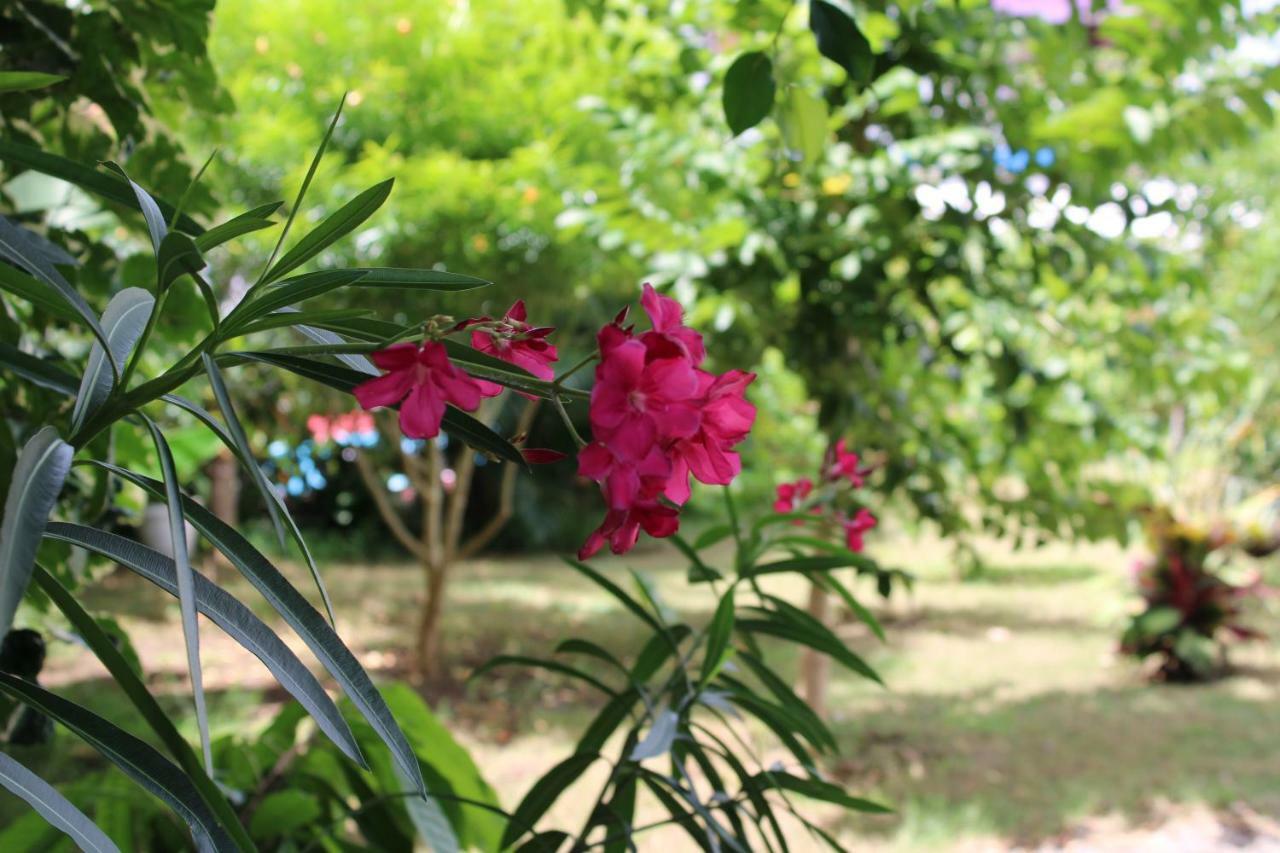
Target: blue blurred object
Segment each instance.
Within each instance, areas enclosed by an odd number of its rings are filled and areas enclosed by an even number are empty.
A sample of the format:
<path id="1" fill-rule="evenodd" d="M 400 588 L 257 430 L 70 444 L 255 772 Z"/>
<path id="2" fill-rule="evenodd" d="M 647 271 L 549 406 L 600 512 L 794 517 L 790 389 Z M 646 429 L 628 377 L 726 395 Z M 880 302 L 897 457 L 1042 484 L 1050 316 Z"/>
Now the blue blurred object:
<path id="1" fill-rule="evenodd" d="M 1054 165 L 1056 161 L 1056 156 L 1053 150 L 1048 147 L 1042 147 L 1035 152 L 1035 164 L 1041 168 L 1048 168 Z"/>

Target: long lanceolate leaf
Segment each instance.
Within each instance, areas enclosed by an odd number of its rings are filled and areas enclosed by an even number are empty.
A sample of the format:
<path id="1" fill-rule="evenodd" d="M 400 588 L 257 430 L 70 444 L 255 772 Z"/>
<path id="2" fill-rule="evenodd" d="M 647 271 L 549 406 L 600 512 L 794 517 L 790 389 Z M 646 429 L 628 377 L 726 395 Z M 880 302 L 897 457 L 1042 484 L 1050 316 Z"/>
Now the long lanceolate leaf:
<path id="1" fill-rule="evenodd" d="M 103 346 L 108 346 L 107 338 L 94 311 L 57 270 L 49 256 L 48 247 L 58 248 L 37 235 L 12 223 L 5 216 L 0 216 L 0 257 L 9 260 L 54 289 L 75 311 Z M 111 363 L 113 371 L 118 377 L 121 367 L 112 356 Z M 59 258 L 57 262 L 70 262 L 70 257 L 64 261 Z"/>
<path id="2" fill-rule="evenodd" d="M 226 799 L 202 768 L 199 759 L 111 638 L 63 585 L 40 565 L 34 570 L 37 583 L 64 615 L 75 631 L 110 673 L 115 681 L 186 773 L 202 798 L 243 850 L 253 850 L 254 846 Z M 78 526 L 53 523 L 48 534 L 51 538 L 59 538 L 51 528 Z M 89 528 L 79 528 L 91 534 L 112 536 Z M 115 537 L 137 548 L 147 550 L 143 546 Z"/>
<path id="3" fill-rule="evenodd" d="M 75 395 L 77 388 L 76 377 L 47 360 L 24 352 L 7 343 L 0 342 L 0 368 L 10 371 L 39 386 L 69 396 Z"/>
<path id="4" fill-rule="evenodd" d="M 189 673 L 191 678 L 196 716 L 206 768 L 211 776 L 213 772 L 207 715 L 200 661 L 198 623 L 196 611 L 194 570 L 191 566 L 187 549 L 185 516 L 182 496 L 177 478 L 176 466 L 167 442 L 154 422 L 143 416 L 144 422 L 152 437 L 164 478 L 164 497 L 167 503 L 170 534 L 176 570 L 178 594 Z"/>
<path id="5" fill-rule="evenodd" d="M 324 619 L 269 561 L 240 534 L 208 510 L 184 496 L 182 500 L 185 516 L 263 595 L 271 605 L 299 635 L 343 689 L 390 750 L 397 764 L 420 792 L 426 792 L 417 760 L 381 696 L 364 670 L 354 656 Z M 165 494 L 164 484 L 124 468 L 96 461 L 95 465 L 107 469 L 158 497 Z"/>
<path id="6" fill-rule="evenodd" d="M 69 182 L 89 192 L 112 201 L 131 206 L 136 205 L 136 198 L 129 184 L 101 171 L 34 147 L 6 140 L 0 140 L 0 160 L 37 171 Z M 177 218 L 178 229 L 190 234 L 199 235 L 205 230 L 190 217 L 184 214 Z M 156 203 L 165 215 L 171 217 L 175 211 L 174 206 L 161 199 L 155 199 Z"/>
<path id="7" fill-rule="evenodd" d="M 346 98 L 346 93 L 344 93 L 309 166 L 277 242 L 260 277 L 254 286 L 255 288 L 266 280 L 276 258 L 286 239 L 325 151 L 342 113 Z"/>
<path id="8" fill-rule="evenodd" d="M 119 849 L 106 834 L 48 783 L 6 754 L 0 752 L 0 785 L 22 798 L 45 818 L 52 825 L 63 832 L 85 853 L 119 853 Z"/>
<path id="9" fill-rule="evenodd" d="M 141 211 L 147 226 L 154 250 L 158 254 L 161 244 L 168 232 L 165 217 L 156 202 L 148 192 L 130 179 L 125 171 L 118 164 L 109 161 L 103 164 L 109 169 L 117 174 L 127 183 L 134 194 L 137 206 Z"/>
<path id="10" fill-rule="evenodd" d="M 384 203 L 391 191 L 395 179 L 388 179 L 362 192 L 323 221 L 271 267 L 265 275 L 264 281 L 269 282 L 280 278 L 308 261 L 329 246 L 358 227 Z"/>
<path id="11" fill-rule="evenodd" d="M 598 759 L 597 754 L 577 753 L 568 757 L 541 777 L 524 797 L 513 814 L 501 842 L 501 848 L 505 849 L 519 839 L 527 827 L 533 827 L 554 803 L 567 787 L 577 780 L 588 767 Z"/>
<path id="12" fill-rule="evenodd" d="M 349 757 L 363 767 L 365 762 L 349 727 L 316 678 L 279 637 L 247 607 L 217 585 L 197 573 L 195 577 L 195 599 L 198 610 L 241 645 L 262 661 L 282 685 L 312 716 L 321 730 Z M 73 544 L 109 558 L 128 568 L 172 595 L 177 595 L 177 572 L 172 560 L 156 551 L 124 537 L 81 525 L 53 522 L 46 530 L 46 537 Z"/>
<path id="13" fill-rule="evenodd" d="M 54 427 L 45 427 L 28 441 L 17 458 L 5 503 L 3 521 L 0 525 L 0 638 L 4 637 L 12 626 L 14 616 L 28 584 L 42 533 L 70 468 L 74 449 L 61 439 Z"/>
<path id="14" fill-rule="evenodd" d="M 200 849 L 219 851 L 236 851 L 235 843 L 201 798 L 188 776 L 151 746 L 83 707 L 56 695 L 28 681 L 0 672 L 0 692 L 28 705 L 63 724 L 181 816 L 188 825 Z"/>
<path id="15" fill-rule="evenodd" d="M 201 356 L 216 399 L 226 421 L 227 431 L 232 441 L 231 449 L 239 458 L 260 491 L 279 533 L 282 525 L 286 526 L 302 553 L 322 599 L 330 623 L 335 624 L 332 603 L 321 576 L 304 538 L 276 492 L 271 486 L 254 458 L 247 435 L 237 417 L 225 383 L 212 357 L 206 353 Z"/>
<path id="16" fill-rule="evenodd" d="M 102 327 L 106 335 L 111 361 L 123 364 L 136 344 L 154 307 L 155 300 L 150 292 L 132 286 L 121 291 L 112 298 L 102 316 Z M 107 353 L 101 344 L 95 343 L 91 350 L 72 414 L 72 429 L 77 431 L 84 422 L 108 397 L 114 384 L 113 376 L 107 368 Z"/>

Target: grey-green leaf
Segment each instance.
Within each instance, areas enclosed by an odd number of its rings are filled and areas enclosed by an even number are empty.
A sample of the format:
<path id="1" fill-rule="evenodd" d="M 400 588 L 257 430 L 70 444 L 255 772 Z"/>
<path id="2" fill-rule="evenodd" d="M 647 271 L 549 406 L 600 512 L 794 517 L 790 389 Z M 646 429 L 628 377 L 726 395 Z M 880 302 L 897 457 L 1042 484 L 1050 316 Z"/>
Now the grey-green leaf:
<path id="1" fill-rule="evenodd" d="M 339 684 L 391 751 L 393 758 L 419 791 L 426 793 L 417 759 L 386 705 L 385 701 L 355 657 L 325 620 L 270 562 L 239 533 L 205 508 L 184 496 L 182 500 L 185 516 L 263 595 L 271 605 L 298 634 Z M 165 495 L 164 484 L 126 469 L 101 462 L 94 462 L 158 497 Z"/>
<path id="2" fill-rule="evenodd" d="M 12 627 L 15 614 L 29 582 L 39 542 L 68 472 L 74 452 L 73 448 L 60 438 L 55 428 L 46 426 L 34 435 L 23 448 L 16 461 L 5 504 L 3 522 L 0 526 L 0 637 L 4 637 Z"/>
<path id="3" fill-rule="evenodd" d="M 182 495 L 178 481 L 176 466 L 169 446 L 158 426 L 150 418 L 142 418 L 153 440 L 164 479 L 164 495 L 168 509 L 169 529 L 174 558 L 178 594 L 189 673 L 192 683 L 196 719 L 206 768 L 210 776 L 214 775 L 208 727 L 208 718 L 203 685 L 199 646 L 199 636 L 195 592 L 195 573 L 190 563 L 187 547 L 186 524 Z"/>
<path id="4" fill-rule="evenodd" d="M 119 292 L 112 298 L 102 316 L 101 324 L 108 343 L 108 350 L 96 342 L 91 349 L 72 413 L 72 428 L 77 431 L 85 421 L 109 396 L 114 383 L 114 377 L 107 367 L 107 352 L 114 363 L 123 364 L 135 346 L 155 305 L 155 300 L 151 292 L 131 286 Z"/>
<path id="5" fill-rule="evenodd" d="M 115 764 L 128 776 L 163 801 L 183 818 L 190 828 L 199 848 L 217 851 L 234 851 L 238 848 L 201 798 L 189 778 L 175 765 L 149 745 L 85 708 L 56 695 L 28 681 L 0 671 L 0 691 L 38 710 L 64 725 Z"/>
<path id="6" fill-rule="evenodd" d="M 0 752 L 0 784 L 27 802 L 53 826 L 65 833 L 85 853 L 119 853 L 119 849 L 101 829 L 49 784 L 7 754 Z"/>
<path id="7" fill-rule="evenodd" d="M 366 764 L 351 730 L 317 679 L 270 627 L 236 598 L 201 575 L 196 574 L 194 587 L 196 608 L 265 665 L 288 692 L 311 714 L 319 727 L 342 752 L 364 768 Z M 44 536 L 81 547 L 116 561 L 176 597 L 178 593 L 177 572 L 173 560 L 154 550 L 121 536 L 81 525 L 55 522 L 48 526 Z"/>

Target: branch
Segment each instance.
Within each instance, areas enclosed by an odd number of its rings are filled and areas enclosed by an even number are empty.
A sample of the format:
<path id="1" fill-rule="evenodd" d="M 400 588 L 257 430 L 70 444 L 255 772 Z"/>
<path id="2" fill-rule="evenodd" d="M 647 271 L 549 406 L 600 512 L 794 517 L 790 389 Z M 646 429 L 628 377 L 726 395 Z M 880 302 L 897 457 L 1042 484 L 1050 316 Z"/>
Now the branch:
<path id="1" fill-rule="evenodd" d="M 501 530 L 512 515 L 515 484 L 518 467 L 507 461 L 503 471 L 498 510 L 485 525 L 461 546 L 456 556 L 459 560 L 468 559 L 490 543 Z M 531 426 L 538 408 L 539 400 L 529 400 L 522 412 L 516 427 L 516 436 L 527 433 Z"/>
<path id="2" fill-rule="evenodd" d="M 457 458 L 455 487 L 448 499 L 447 522 L 445 533 L 446 561 L 453 562 L 457 557 L 465 519 L 465 511 L 468 504 L 476 466 L 476 452 L 464 444 Z M 496 399 L 491 398 L 483 401 L 476 416 L 487 425 L 500 408 Z"/>
<path id="3" fill-rule="evenodd" d="M 427 559 L 427 552 L 422 543 L 410 532 L 384 488 L 371 462 L 364 451 L 357 451 L 355 460 L 357 469 L 384 522 L 401 544 L 412 554 L 422 560 Z"/>

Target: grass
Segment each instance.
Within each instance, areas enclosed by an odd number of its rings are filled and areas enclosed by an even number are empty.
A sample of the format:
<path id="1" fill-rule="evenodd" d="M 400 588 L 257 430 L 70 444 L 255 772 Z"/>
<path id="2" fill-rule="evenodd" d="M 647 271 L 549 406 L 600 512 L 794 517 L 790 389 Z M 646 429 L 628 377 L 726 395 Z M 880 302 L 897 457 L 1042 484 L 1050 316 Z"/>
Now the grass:
<path id="1" fill-rule="evenodd" d="M 831 689 L 831 711 L 842 754 L 828 770 L 853 792 L 894 804 L 894 817 L 845 820 L 835 826 L 844 841 L 857 848 L 917 849 L 1055 844 L 1083 836 L 1097 844 L 1199 810 L 1201 835 L 1232 825 L 1240 811 L 1280 817 L 1280 714 L 1280 658 L 1268 643 L 1235 649 L 1236 675 L 1205 687 L 1148 686 L 1135 666 L 1113 653 L 1127 605 L 1125 555 L 1113 548 L 1055 549 L 1025 555 L 989 543 L 983 553 L 993 568 L 982 580 L 961 582 L 950 571 L 947 551 L 937 543 L 894 537 L 879 556 L 921 576 L 914 592 L 883 603 L 866 589 L 889 635 L 883 646 L 856 622 L 841 626 L 850 644 L 883 674 L 889 689 L 837 673 Z M 501 670 L 468 685 L 470 671 L 496 653 L 545 654 L 565 636 L 583 636 L 625 655 L 636 648 L 644 633 L 611 600 L 555 558 L 540 556 L 477 561 L 458 568 L 446 611 L 447 672 L 430 690 L 439 712 L 470 749 L 507 806 L 514 805 L 535 778 L 563 756 L 597 704 L 576 687 L 521 670 Z M 383 677 L 404 676 L 421 580 L 412 565 L 343 565 L 325 570 L 343 634 L 370 668 Z M 184 661 L 174 600 L 129 576 L 114 575 L 91 590 L 90 605 L 122 616 L 156 688 L 175 709 L 185 709 Z M 281 695 L 264 669 L 210 626 L 202 633 L 212 720 L 226 728 L 264 725 Z M 46 670 L 46 683 L 122 721 L 130 715 L 84 650 L 57 642 Z M 710 601 L 683 581 L 683 560 L 657 546 L 625 561 L 652 574 L 664 596 L 694 622 L 709 618 Z M 91 757 L 64 735 L 48 757 L 69 774 Z M 220 578 L 248 602 L 257 597 L 236 577 Z M 804 586 L 782 581 L 775 590 L 800 602 Z M 553 817 L 574 819 L 575 803 L 561 803 Z M 616 572 L 624 563 L 606 558 L 599 567 Z M 793 677 L 795 660 L 781 659 L 782 673 Z M 305 573 L 293 567 L 293 579 L 305 590 Z"/>

